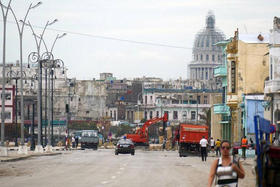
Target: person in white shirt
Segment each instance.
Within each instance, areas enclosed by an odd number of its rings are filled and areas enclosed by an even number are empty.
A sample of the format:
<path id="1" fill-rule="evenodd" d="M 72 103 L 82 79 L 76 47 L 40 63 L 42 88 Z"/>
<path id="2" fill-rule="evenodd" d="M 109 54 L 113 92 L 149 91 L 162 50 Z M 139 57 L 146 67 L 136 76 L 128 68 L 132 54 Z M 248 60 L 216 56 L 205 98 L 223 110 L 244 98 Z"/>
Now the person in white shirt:
<path id="1" fill-rule="evenodd" d="M 212 136 L 210 139 L 210 141 L 211 151 L 214 152 L 215 142 Z"/>
<path id="2" fill-rule="evenodd" d="M 203 136 L 203 137 L 200 141 L 201 151 L 202 161 L 206 161 L 207 155 L 207 151 L 206 153 L 208 142 L 205 138 L 205 136 Z"/>

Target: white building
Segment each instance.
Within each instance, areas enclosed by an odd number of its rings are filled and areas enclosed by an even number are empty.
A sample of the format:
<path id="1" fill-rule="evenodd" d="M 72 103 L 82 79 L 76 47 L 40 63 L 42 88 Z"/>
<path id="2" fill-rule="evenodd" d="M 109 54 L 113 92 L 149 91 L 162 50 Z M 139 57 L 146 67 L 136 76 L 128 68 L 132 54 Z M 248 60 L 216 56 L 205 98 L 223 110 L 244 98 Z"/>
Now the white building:
<path id="1" fill-rule="evenodd" d="M 205 114 L 206 110 L 211 108 L 210 100 L 210 96 L 212 93 L 207 90 L 201 91 L 203 90 L 195 90 L 189 89 L 191 90 L 181 89 L 144 89 L 142 103 L 141 108 L 144 112 L 144 119 L 151 119 L 155 117 L 161 117 L 164 113 L 168 113 L 168 118 L 171 123 L 189 122 L 190 123 L 206 123 L 202 119 Z"/>
<path id="2" fill-rule="evenodd" d="M 265 82 L 265 94 L 270 97 L 270 102 L 271 118 L 273 123 L 278 125 L 277 126 L 277 136 L 279 135 L 280 115 L 280 18 L 276 17 L 274 17 L 273 25 L 273 29 L 270 30 L 269 47 L 269 60 L 270 64 L 269 69 L 269 80 Z"/>

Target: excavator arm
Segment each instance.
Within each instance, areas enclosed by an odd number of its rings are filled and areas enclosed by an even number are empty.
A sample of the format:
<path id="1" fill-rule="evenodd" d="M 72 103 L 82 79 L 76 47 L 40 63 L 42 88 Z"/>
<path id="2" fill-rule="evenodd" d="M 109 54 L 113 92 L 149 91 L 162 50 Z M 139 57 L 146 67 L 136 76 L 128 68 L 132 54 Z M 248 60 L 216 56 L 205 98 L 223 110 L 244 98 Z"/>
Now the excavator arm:
<path id="1" fill-rule="evenodd" d="M 151 125 L 161 121 L 165 122 L 164 123 L 168 121 L 168 117 L 166 112 L 163 117 L 158 118 L 158 117 L 153 118 L 145 122 L 141 129 L 139 129 L 138 133 L 140 133 L 140 135 L 146 137 L 147 131 L 146 131 L 149 126 L 151 126 Z"/>

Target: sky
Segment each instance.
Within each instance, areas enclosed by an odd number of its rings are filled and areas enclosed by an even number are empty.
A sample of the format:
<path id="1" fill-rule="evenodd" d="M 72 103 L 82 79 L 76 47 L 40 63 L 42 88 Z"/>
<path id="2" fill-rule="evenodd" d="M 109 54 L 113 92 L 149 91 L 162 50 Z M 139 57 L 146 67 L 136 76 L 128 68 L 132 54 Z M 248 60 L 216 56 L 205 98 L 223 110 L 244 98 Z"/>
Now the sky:
<path id="1" fill-rule="evenodd" d="M 35 27 L 35 32 L 39 35 L 47 21 L 58 20 L 55 24 L 48 26 L 44 36 L 47 45 L 50 49 L 56 36 L 65 32 L 68 34 L 56 42 L 53 52 L 55 58 L 62 60 L 68 69 L 67 74 L 68 78 L 87 79 L 99 79 L 99 73 L 109 72 L 119 79 L 125 78 L 148 77 L 159 77 L 165 80 L 182 78 L 187 79 L 187 65 L 192 59 L 192 48 L 196 33 L 205 27 L 205 20 L 209 10 L 214 12 L 216 19 L 216 27 L 222 31 L 228 38 L 234 36 L 234 31 L 238 28 L 241 33 L 250 33 L 254 34 L 267 33 L 272 27 L 274 15 L 280 17 L 280 0 L 171 0 L 46 0 L 42 0 L 42 5 L 30 11 L 27 20 Z M 14 62 L 19 59 L 19 41 L 18 32 L 11 13 L 9 14 L 7 26 L 6 62 Z M 23 38 L 23 48 L 24 62 L 28 62 L 28 55 L 36 49 L 35 41 L 30 29 L 25 26 Z M 23 0 L 12 0 L 12 7 L 19 20 L 23 18 L 30 3 L 35 4 L 39 1 Z M 0 54 L 2 59 L 3 20 L 0 16 Z M 6 5 L 9 0 L 0 0 Z M 43 45 L 40 50 L 44 51 Z"/>

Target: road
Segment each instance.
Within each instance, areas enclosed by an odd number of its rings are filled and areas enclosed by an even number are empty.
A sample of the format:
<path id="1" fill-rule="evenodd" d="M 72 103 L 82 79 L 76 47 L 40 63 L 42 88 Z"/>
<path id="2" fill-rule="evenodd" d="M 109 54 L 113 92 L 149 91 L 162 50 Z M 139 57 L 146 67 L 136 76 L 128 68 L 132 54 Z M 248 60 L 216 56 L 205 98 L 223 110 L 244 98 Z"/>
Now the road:
<path id="1" fill-rule="evenodd" d="M 43 186 L 52 187 L 56 186 L 71 187 L 84 187 L 93 186 L 116 187 L 120 186 L 125 187 L 155 187 L 159 186 L 174 187 L 195 187 L 206 186 L 209 170 L 214 157 L 209 157 L 207 162 L 201 162 L 200 157 L 187 157 L 179 158 L 176 151 L 152 151 L 136 150 L 135 157 L 128 154 L 114 156 L 114 150 L 100 149 L 98 151 L 86 150 L 65 151 L 62 155 L 50 156 L 36 157 L 25 160 L 7 163 L 0 163 L 0 187 L 13 187 L 17 186 L 24 187 L 34 187 Z M 247 173 L 246 179 L 241 181 L 240 186 L 254 186 L 254 178 L 251 172 L 252 165 L 247 160 L 244 165 Z"/>

